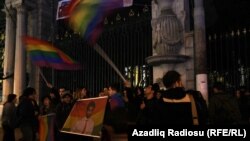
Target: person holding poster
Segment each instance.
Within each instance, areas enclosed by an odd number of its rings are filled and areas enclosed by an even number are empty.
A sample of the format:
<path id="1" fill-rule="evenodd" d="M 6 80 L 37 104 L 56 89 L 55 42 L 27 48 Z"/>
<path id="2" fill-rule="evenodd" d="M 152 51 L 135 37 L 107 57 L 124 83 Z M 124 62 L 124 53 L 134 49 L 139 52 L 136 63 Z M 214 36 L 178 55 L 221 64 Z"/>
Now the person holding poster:
<path id="1" fill-rule="evenodd" d="M 74 134 L 76 135 L 80 135 L 80 136 L 75 136 L 76 137 L 82 138 L 81 136 L 89 137 L 101 138 L 103 123 L 104 116 L 105 112 L 105 109 L 107 102 L 108 97 L 96 97 L 94 98 L 89 98 L 77 100 L 74 105 L 67 119 L 64 124 L 62 129 L 60 131 L 64 133 Z"/>
<path id="2" fill-rule="evenodd" d="M 95 109 L 96 104 L 95 103 L 94 101 L 90 101 L 87 106 L 86 111 L 86 116 L 85 116 L 74 124 L 71 129 L 72 132 L 75 132 L 85 134 L 92 134 L 94 126 L 94 122 L 92 118 L 91 117 Z"/>

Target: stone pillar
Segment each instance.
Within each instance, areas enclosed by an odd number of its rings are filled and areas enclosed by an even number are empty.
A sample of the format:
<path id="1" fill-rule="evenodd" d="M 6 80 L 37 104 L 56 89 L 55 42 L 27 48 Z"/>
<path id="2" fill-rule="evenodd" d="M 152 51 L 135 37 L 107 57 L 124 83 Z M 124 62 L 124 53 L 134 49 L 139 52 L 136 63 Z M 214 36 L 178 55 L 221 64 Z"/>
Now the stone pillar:
<path id="1" fill-rule="evenodd" d="M 13 74 L 14 73 L 14 69 L 15 45 L 15 18 L 15 13 L 14 9 L 12 9 L 8 8 L 8 12 L 6 9 L 5 11 L 6 15 L 6 19 L 5 38 L 5 43 L 4 62 L 4 77 L 8 77 L 8 76 Z M 3 97 L 2 101 L 6 101 L 7 97 L 8 94 L 13 93 L 13 76 L 11 77 L 3 80 Z"/>
<path id="2" fill-rule="evenodd" d="M 20 4 L 16 6 L 17 12 L 16 37 L 16 43 L 15 58 L 15 62 L 14 81 L 14 93 L 18 95 L 19 97 L 22 93 L 22 92 L 26 86 L 26 54 L 25 47 L 22 41 L 22 38 L 25 34 L 26 36 L 26 19 L 25 21 L 26 10 L 24 6 Z"/>
<path id="3" fill-rule="evenodd" d="M 205 28 L 205 17 L 204 13 L 203 0 L 195 0 L 194 3 L 195 3 L 194 12 L 194 30 L 195 38 L 194 36 L 195 44 L 195 63 L 196 81 L 196 89 L 200 91 L 201 91 L 202 94 L 205 100 L 208 102 L 208 91 L 207 84 L 208 86 L 207 79 L 207 64 L 206 47 Z"/>
<path id="4" fill-rule="evenodd" d="M 40 93 L 39 74 L 39 67 L 33 64 L 30 58 L 29 54 L 27 54 L 27 71 L 29 79 L 28 80 L 28 86 L 31 87 L 35 88 L 36 90 L 37 96 L 38 94 L 37 98 L 39 98 Z M 41 38 L 38 35 L 38 8 L 34 6 L 31 7 L 32 10 L 28 12 L 28 32 L 27 30 L 28 35 L 37 38 Z M 36 100 L 39 101 L 39 99 Z"/>
<path id="5" fill-rule="evenodd" d="M 39 68 L 33 64 L 32 64 L 31 60 L 28 54 L 28 66 L 27 71 L 29 74 L 29 79 L 28 86 L 35 88 L 37 91 L 39 88 Z M 29 26 L 28 31 L 29 35 L 33 37 L 37 37 L 38 35 L 38 27 L 37 29 L 38 21 L 38 10 L 33 10 L 29 12 L 28 21 L 28 28 Z"/>

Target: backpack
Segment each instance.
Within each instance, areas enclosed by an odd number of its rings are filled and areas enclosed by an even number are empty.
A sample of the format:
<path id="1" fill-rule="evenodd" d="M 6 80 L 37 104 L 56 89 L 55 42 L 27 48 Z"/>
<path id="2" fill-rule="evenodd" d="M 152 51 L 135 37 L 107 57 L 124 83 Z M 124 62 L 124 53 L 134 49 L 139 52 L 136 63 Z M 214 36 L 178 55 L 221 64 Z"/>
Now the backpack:
<path id="1" fill-rule="evenodd" d="M 200 91 L 192 90 L 187 90 L 186 92 L 187 94 L 191 94 L 193 96 L 195 103 L 197 111 L 198 117 L 199 126 L 200 125 L 204 125 L 208 124 L 209 120 L 208 115 L 208 108 L 205 100 L 202 95 Z"/>

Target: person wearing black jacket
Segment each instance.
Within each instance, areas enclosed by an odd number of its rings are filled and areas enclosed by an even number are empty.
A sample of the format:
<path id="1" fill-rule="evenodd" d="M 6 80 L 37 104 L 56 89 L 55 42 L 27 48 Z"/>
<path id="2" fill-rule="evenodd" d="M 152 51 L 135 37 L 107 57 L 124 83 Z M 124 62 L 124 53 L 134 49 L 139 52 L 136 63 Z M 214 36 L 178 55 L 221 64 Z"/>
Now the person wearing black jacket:
<path id="1" fill-rule="evenodd" d="M 73 96 L 69 93 L 65 93 L 62 97 L 62 101 L 57 105 L 56 110 L 56 140 L 63 141 L 68 141 L 70 139 L 70 135 L 69 135 L 65 133 L 61 133 L 60 131 L 63 127 L 64 124 L 67 119 L 68 115 L 69 115 L 71 110 L 73 106 L 72 100 L 73 102 Z"/>
<path id="2" fill-rule="evenodd" d="M 162 100 L 163 100 L 160 113 L 161 113 L 161 123 L 164 125 L 193 125 L 193 118 L 192 113 L 191 100 L 189 96 L 186 92 L 182 83 L 181 76 L 178 72 L 174 70 L 169 70 L 163 77 L 163 83 L 165 86 L 167 90 L 163 92 L 163 96 Z"/>
<path id="3" fill-rule="evenodd" d="M 2 119 L 3 135 L 3 141 L 15 141 L 15 136 L 14 131 L 15 129 L 14 124 L 15 122 L 16 108 L 15 104 L 16 100 L 16 95 L 14 94 L 9 94 L 7 100 L 4 104 L 3 106 Z"/>
<path id="4" fill-rule="evenodd" d="M 17 108 L 18 123 L 17 123 L 20 128 L 21 132 L 23 136 L 22 140 L 25 141 L 35 141 L 36 139 L 36 135 L 38 128 L 38 121 L 39 109 L 38 105 L 36 101 L 36 91 L 34 88 L 28 87 L 23 92 L 22 97 L 20 102 L 19 100 L 19 104 Z"/>
<path id="5" fill-rule="evenodd" d="M 239 106 L 237 102 L 237 98 L 232 95 L 231 95 L 225 91 L 225 87 L 223 83 L 219 82 L 215 82 L 213 86 L 213 94 L 209 100 L 209 114 L 210 124 L 215 125 L 233 125 L 242 124 L 242 120 L 240 111 Z"/>
<path id="6" fill-rule="evenodd" d="M 145 97 L 141 104 L 140 105 L 140 109 L 137 120 L 136 124 L 139 125 L 143 125 L 141 126 L 148 125 L 154 125 L 158 124 L 159 110 L 159 102 L 155 96 L 155 95 L 159 90 L 159 85 L 156 83 L 155 83 L 147 86 L 144 91 Z"/>

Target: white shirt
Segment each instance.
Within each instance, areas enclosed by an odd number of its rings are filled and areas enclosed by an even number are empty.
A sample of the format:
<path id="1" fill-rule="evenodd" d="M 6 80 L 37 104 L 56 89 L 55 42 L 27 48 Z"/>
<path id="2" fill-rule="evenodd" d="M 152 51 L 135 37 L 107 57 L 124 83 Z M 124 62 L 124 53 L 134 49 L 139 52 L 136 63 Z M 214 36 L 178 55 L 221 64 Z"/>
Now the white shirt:
<path id="1" fill-rule="evenodd" d="M 90 118 L 88 119 L 85 117 L 76 122 L 75 123 L 72 127 L 71 130 L 73 132 L 84 134 L 92 134 L 94 126 L 94 121 Z"/>

